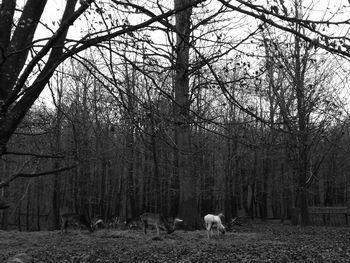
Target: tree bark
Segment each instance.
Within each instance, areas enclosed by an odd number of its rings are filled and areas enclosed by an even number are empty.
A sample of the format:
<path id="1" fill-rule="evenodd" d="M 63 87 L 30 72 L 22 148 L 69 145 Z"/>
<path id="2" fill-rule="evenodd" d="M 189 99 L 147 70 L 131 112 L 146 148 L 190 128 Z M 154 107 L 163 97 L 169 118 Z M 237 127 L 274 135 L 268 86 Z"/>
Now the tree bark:
<path id="1" fill-rule="evenodd" d="M 307 174 L 309 162 L 308 157 L 308 140 L 307 121 L 305 99 L 304 84 L 305 66 L 306 68 L 305 62 L 303 64 L 301 57 L 302 57 L 300 48 L 301 46 L 300 40 L 297 35 L 295 38 L 295 76 L 294 83 L 296 91 L 297 106 L 298 126 L 297 143 L 298 141 L 297 157 L 298 155 L 297 166 L 297 170 L 299 178 L 299 187 L 297 193 L 297 197 L 301 213 L 301 224 L 305 225 L 309 224 L 309 220 L 307 198 Z M 296 10 L 298 15 L 299 4 L 296 3 Z M 306 57 L 304 57 L 304 61 L 306 62 Z M 299 30 L 298 25 L 296 30 Z"/>
<path id="2" fill-rule="evenodd" d="M 199 219 L 196 194 L 196 179 L 191 167 L 191 151 L 190 128 L 190 120 L 189 111 L 190 107 L 189 90 L 189 48 L 192 7 L 185 10 L 176 14 L 176 50 L 175 73 L 175 103 L 174 107 L 175 117 L 175 138 L 177 146 L 177 169 L 179 180 L 179 188 L 180 193 L 179 200 L 179 209 L 178 216 L 183 218 L 189 228 L 197 228 L 199 225 Z M 189 5 L 192 0 L 174 0 L 175 8 L 179 8 L 182 6 Z"/>

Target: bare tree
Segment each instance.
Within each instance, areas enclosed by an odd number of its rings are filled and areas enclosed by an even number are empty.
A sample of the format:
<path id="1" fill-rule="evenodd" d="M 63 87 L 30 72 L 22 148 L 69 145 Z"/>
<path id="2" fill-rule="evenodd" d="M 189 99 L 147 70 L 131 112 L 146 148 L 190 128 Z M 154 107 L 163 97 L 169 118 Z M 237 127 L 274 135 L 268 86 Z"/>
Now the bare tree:
<path id="1" fill-rule="evenodd" d="M 113 25 L 106 31 L 101 29 L 101 35 L 96 37 L 90 32 L 84 37 L 77 41 L 71 47 L 66 49 L 65 44 L 67 40 L 67 32 L 70 27 L 89 7 L 93 0 L 80 1 L 80 7 L 75 10 L 76 0 L 70 0 L 66 2 L 65 10 L 63 13 L 59 27 L 52 36 L 41 41 L 45 41 L 42 47 L 31 57 L 28 56 L 35 43 L 34 36 L 41 17 L 44 11 L 47 1 L 27 0 L 18 23 L 15 23 L 16 17 L 15 18 L 16 1 L 5 1 L 1 6 L 0 29 L 1 34 L 0 45 L 0 83 L 1 88 L 0 99 L 1 105 L 0 128 L 0 155 L 6 153 L 6 145 L 17 127 L 41 93 L 59 64 L 69 57 L 97 44 L 135 30 L 146 27 L 155 22 L 170 16 L 181 10 L 172 10 L 158 15 L 152 16 L 146 21 L 136 25 Z M 194 1 L 185 6 L 180 7 L 183 9 L 201 2 L 202 1 Z M 125 4 L 117 1 L 113 1 L 116 6 Z M 96 12 L 100 15 L 104 13 L 98 8 Z M 40 73 L 34 74 L 39 66 Z M 44 58 L 45 62 L 41 68 L 41 62 Z"/>

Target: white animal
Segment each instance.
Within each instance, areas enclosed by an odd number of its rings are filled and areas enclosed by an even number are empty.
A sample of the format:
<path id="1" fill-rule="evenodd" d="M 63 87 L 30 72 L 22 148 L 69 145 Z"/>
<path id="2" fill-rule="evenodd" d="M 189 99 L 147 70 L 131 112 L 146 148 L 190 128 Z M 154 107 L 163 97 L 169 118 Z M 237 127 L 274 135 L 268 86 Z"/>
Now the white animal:
<path id="1" fill-rule="evenodd" d="M 217 227 L 218 235 L 221 233 L 221 234 L 225 234 L 226 231 L 225 228 L 222 223 L 221 219 L 223 216 L 224 215 L 220 213 L 219 215 L 207 214 L 208 215 L 204 216 L 205 226 L 207 231 L 208 237 L 209 239 L 212 235 L 212 227 L 215 226 Z"/>

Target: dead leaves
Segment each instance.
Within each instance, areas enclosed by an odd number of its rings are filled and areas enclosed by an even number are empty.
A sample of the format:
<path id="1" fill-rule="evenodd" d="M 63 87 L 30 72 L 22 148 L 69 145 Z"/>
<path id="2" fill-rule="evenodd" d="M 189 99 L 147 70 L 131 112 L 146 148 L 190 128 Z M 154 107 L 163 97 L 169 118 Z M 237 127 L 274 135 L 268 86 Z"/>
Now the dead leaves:
<path id="1" fill-rule="evenodd" d="M 229 232 L 224 235 L 207 240 L 205 230 L 188 232 L 180 231 L 171 235 L 162 235 L 155 240 L 156 233 L 152 232 L 146 236 L 140 231 L 98 231 L 92 234 L 78 233 L 74 232 L 64 236 L 50 232 L 33 232 L 29 233 L 13 232 L 2 232 L 0 236 L 0 261 L 20 252 L 26 252 L 34 258 L 34 262 L 124 262 L 285 262 L 350 262 L 350 249 L 348 245 L 350 238 L 350 232 L 348 228 L 299 227 L 275 225 L 265 225 L 261 224 L 251 229 L 241 229 L 237 228 L 235 232 Z M 12 238 L 11 242 L 7 241 L 10 236 Z"/>

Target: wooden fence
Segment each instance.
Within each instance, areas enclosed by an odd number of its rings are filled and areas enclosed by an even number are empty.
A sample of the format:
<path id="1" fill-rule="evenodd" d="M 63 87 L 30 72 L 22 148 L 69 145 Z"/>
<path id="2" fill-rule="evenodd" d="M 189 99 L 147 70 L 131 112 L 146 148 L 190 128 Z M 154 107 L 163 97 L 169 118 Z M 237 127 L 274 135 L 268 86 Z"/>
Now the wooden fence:
<path id="1" fill-rule="evenodd" d="M 324 225 L 341 225 L 345 224 L 348 225 L 349 221 L 350 208 L 345 206 L 341 206 L 343 207 L 309 207 L 309 210 L 310 220 L 312 224 L 320 224 L 320 223 Z"/>

